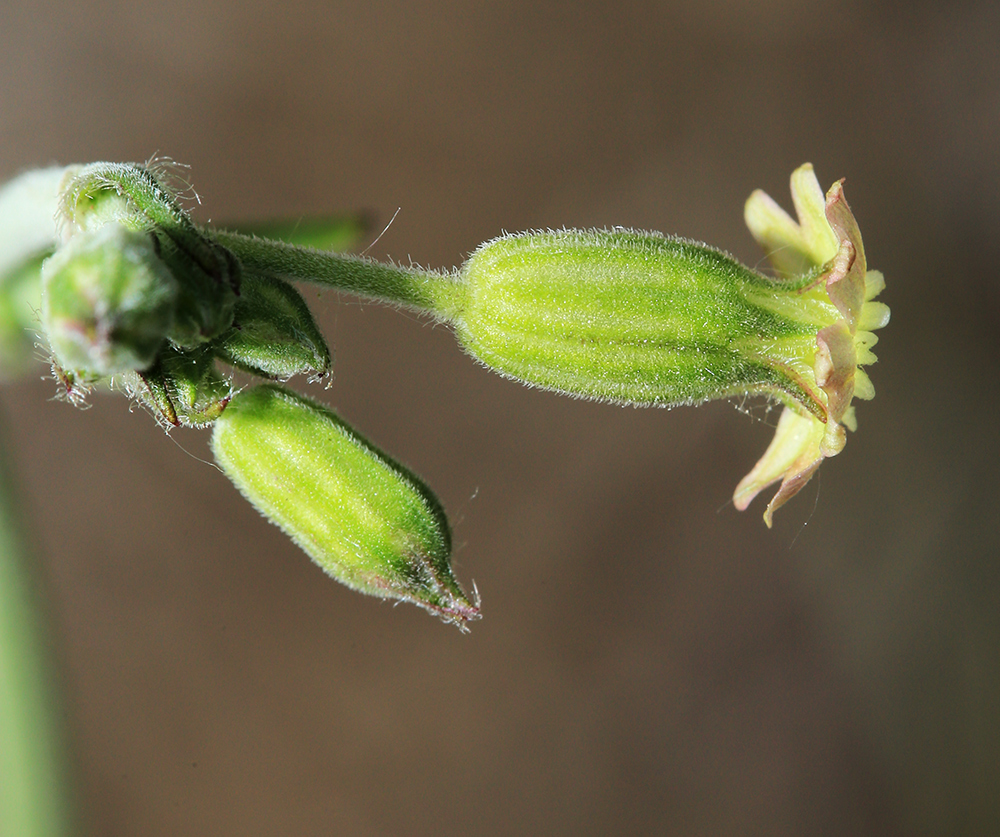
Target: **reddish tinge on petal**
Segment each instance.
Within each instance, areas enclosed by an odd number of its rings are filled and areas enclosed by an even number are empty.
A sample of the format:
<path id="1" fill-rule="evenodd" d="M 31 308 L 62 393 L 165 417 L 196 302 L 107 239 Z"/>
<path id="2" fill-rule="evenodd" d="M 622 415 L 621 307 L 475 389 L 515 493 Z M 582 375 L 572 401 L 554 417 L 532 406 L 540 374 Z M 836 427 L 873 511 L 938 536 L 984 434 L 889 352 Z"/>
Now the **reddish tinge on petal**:
<path id="1" fill-rule="evenodd" d="M 810 166 L 804 166 L 793 173 L 792 188 L 799 220 L 796 224 L 762 192 L 753 193 L 745 210 L 748 226 L 759 241 L 771 250 L 782 244 L 816 266 L 823 265 L 823 275 L 811 289 L 821 285 L 836 310 L 827 322 L 817 321 L 815 352 L 810 363 L 815 386 L 824 395 L 817 400 L 820 410 L 812 415 L 786 405 L 770 447 L 736 489 L 733 500 L 736 508 L 743 511 L 760 491 L 780 479 L 781 484 L 763 516 L 769 527 L 773 512 L 803 488 L 825 458 L 839 454 L 846 442 L 846 427 L 855 428 L 851 402 L 855 395 L 868 399 L 875 393 L 866 374 L 857 367 L 876 360 L 870 350 L 876 339 L 869 330 L 882 327 L 888 320 L 888 308 L 872 300 L 885 284 L 878 272 L 868 273 L 860 230 L 844 196 L 842 180 L 835 183 L 826 194 L 825 205 L 821 204 L 821 191 Z"/>
<path id="2" fill-rule="evenodd" d="M 850 404 L 854 393 L 854 379 L 857 366 L 854 339 L 844 320 L 840 320 L 819 331 L 816 338 L 817 350 L 814 366 L 817 383 L 827 395 L 827 419 L 840 423 Z"/>
<path id="3" fill-rule="evenodd" d="M 852 333 L 856 330 L 857 322 L 865 297 L 866 262 L 860 230 L 843 194 L 843 179 L 835 183 L 827 193 L 826 206 L 826 216 L 839 242 L 839 250 L 831 262 L 831 269 L 826 278 L 827 293 L 847 322 Z"/>

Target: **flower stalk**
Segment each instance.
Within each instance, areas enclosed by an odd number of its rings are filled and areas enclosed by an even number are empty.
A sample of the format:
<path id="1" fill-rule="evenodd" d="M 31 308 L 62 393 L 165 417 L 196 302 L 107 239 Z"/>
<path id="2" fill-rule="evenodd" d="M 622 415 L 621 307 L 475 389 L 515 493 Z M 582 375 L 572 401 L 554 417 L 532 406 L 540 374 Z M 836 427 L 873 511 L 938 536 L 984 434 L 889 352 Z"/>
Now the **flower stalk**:
<path id="1" fill-rule="evenodd" d="M 390 264 L 363 257 L 302 247 L 270 239 L 219 230 L 211 233 L 215 240 L 236 256 L 246 269 L 292 281 L 305 281 L 418 311 L 444 321 L 450 321 L 462 306 L 463 286 L 454 273 Z"/>

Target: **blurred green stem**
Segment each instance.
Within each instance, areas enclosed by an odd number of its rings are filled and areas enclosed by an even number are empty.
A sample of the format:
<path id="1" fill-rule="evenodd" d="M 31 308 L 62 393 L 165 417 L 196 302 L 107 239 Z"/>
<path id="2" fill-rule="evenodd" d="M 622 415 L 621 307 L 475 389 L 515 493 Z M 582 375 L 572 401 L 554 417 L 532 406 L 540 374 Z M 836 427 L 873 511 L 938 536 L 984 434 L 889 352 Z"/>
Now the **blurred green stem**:
<path id="1" fill-rule="evenodd" d="M 0 837 L 45 837 L 72 834 L 67 760 L 63 748 L 62 719 L 58 711 L 49 659 L 49 649 L 44 632 L 38 593 L 20 528 L 10 472 L 0 432 Z"/>

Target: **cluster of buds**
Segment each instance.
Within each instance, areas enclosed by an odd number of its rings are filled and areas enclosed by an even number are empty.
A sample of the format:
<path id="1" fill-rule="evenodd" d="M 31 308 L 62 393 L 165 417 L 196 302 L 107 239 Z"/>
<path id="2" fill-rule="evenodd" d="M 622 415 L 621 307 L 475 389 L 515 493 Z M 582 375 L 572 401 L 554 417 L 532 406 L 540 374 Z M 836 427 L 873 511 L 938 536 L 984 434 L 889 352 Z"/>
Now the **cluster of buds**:
<path id="1" fill-rule="evenodd" d="M 83 399 L 91 383 L 113 378 L 148 406 L 164 425 L 203 426 L 219 416 L 233 393 L 228 379 L 215 368 L 216 359 L 266 378 L 284 380 L 296 374 L 325 375 L 330 368 L 330 353 L 302 297 L 292 285 L 274 277 L 244 268 L 240 261 L 191 220 L 168 185 L 164 171 L 145 166 L 101 163 L 64 169 L 55 221 L 58 248 L 43 264 L 41 274 L 42 327 L 56 374 L 72 401 Z"/>
<path id="2" fill-rule="evenodd" d="M 199 227 L 183 209 L 161 168 L 103 163 L 27 174 L 0 190 L 0 219 L 24 206 L 25 229 L 6 239 L 0 222 L 0 354 L 13 344 L 25 314 L 6 315 L 35 292 L 40 302 L 41 330 L 55 370 L 71 400 L 80 400 L 94 382 L 110 379 L 140 399 L 164 425 L 213 426 L 213 448 L 220 467 L 258 510 L 281 528 L 332 576 L 365 593 L 410 601 L 460 625 L 478 616 L 478 602 L 467 597 L 450 572 L 450 533 L 440 505 L 419 479 L 358 436 L 328 409 L 272 383 L 237 392 L 229 368 L 274 381 L 302 374 L 320 378 L 330 370 L 330 352 L 293 281 L 308 281 L 415 309 L 452 326 L 462 347 L 486 367 L 527 384 L 585 398 L 641 406 L 676 406 L 729 397 L 763 396 L 785 405 L 773 443 L 735 492 L 734 503 L 741 511 L 767 485 L 782 481 L 763 517 L 770 527 L 773 512 L 803 487 L 824 459 L 840 452 L 856 424 L 851 400 L 875 394 L 863 366 L 873 362 L 874 331 L 888 323 L 889 309 L 874 299 L 885 285 L 880 273 L 867 270 L 861 235 L 838 182 L 824 195 L 809 164 L 791 176 L 797 222 L 760 191 L 749 197 L 745 216 L 752 233 L 768 252 L 777 275 L 770 277 L 741 264 L 722 251 L 684 239 L 630 230 L 566 230 L 506 235 L 484 244 L 455 272 L 438 272 L 384 263 L 267 238 Z"/>
<path id="3" fill-rule="evenodd" d="M 19 233 L 0 241 L 0 311 L 17 311 L 20 319 L 10 317 L 8 358 L 14 357 L 27 328 L 37 330 L 66 396 L 79 405 L 95 383 L 106 381 L 136 397 L 164 426 L 213 426 L 213 447 L 220 468 L 263 515 L 287 532 L 327 574 L 354 588 L 379 597 L 410 601 L 461 627 L 478 616 L 478 601 L 465 595 L 450 569 L 450 531 L 440 504 L 418 478 L 365 441 L 332 412 L 273 383 L 238 390 L 231 375 L 234 369 L 275 382 L 300 374 L 319 379 L 331 369 L 331 353 L 301 294 L 291 284 L 257 264 L 242 261 L 214 238 L 213 231 L 197 226 L 181 206 L 163 168 L 102 163 L 27 173 L 0 190 L 0 217 L 30 216 Z M 40 309 L 40 323 L 29 320 Z"/>

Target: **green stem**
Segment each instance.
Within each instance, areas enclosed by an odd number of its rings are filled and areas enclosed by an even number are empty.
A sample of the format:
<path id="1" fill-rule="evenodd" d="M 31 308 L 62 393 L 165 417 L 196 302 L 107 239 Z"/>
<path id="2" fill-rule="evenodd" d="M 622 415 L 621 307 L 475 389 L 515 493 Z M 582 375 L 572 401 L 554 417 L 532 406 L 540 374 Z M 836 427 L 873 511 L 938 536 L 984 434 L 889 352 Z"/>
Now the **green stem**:
<path id="1" fill-rule="evenodd" d="M 62 726 L 53 690 L 48 651 L 39 617 L 38 598 L 18 524 L 15 504 L 6 461 L 0 447 L 0 836 L 9 837 L 53 837 L 72 833 L 67 761 L 62 748 Z"/>
<path id="2" fill-rule="evenodd" d="M 464 285 L 456 274 L 382 263 L 367 258 L 299 247 L 282 242 L 211 229 L 205 233 L 233 253 L 247 270 L 265 273 L 292 281 L 307 281 L 429 313 L 439 320 L 453 322 L 464 306 Z"/>

